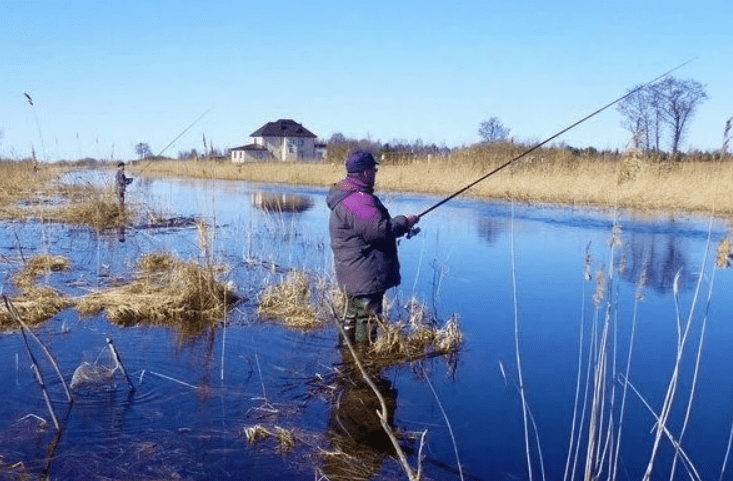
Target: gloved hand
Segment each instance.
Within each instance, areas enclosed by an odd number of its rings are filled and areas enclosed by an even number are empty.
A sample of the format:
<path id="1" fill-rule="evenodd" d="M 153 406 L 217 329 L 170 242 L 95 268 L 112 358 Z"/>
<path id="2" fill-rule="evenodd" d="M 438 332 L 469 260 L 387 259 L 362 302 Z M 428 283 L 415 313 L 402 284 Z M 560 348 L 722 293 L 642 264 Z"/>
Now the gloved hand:
<path id="1" fill-rule="evenodd" d="M 419 222 L 419 216 L 412 215 L 414 216 L 408 216 L 408 230 L 412 228 L 413 226 Z"/>

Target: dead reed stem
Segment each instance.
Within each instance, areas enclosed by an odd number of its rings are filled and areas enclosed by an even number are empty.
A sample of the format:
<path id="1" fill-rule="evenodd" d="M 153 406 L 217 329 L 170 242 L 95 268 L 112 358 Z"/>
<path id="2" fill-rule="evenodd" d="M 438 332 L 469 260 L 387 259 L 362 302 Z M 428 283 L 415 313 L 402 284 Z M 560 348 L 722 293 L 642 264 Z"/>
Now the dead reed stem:
<path id="1" fill-rule="evenodd" d="M 669 430 L 661 421 L 660 417 L 653 409 L 647 400 L 643 396 L 639 390 L 625 377 L 621 381 L 629 387 L 643 404 L 655 419 L 657 426 L 660 426 L 664 436 L 669 440 L 676 452 L 683 461 L 683 463 L 690 477 L 694 481 L 703 481 L 698 471 L 687 454 L 678 441 Z"/>
<path id="2" fill-rule="evenodd" d="M 25 339 L 25 333 L 28 333 L 36 342 L 39 345 L 53 367 L 59 378 L 66 395 L 70 404 L 74 402 L 67 384 L 55 359 L 46 345 L 35 334 L 26 324 L 10 299 L 3 295 L 3 297 L 7 308 L 16 322 L 21 326 L 21 329 Z"/>
<path id="3" fill-rule="evenodd" d="M 34 374 L 34 376 L 40 387 L 46 404 L 55 427 L 58 433 L 61 428 L 48 392 L 47 386 L 38 365 L 37 361 L 30 348 L 26 334 L 25 328 L 19 315 L 8 298 L 3 296 L 7 308 L 16 320 L 18 320 L 21 326 L 21 332 L 27 352 L 32 362 L 31 368 Z"/>
<path id="4" fill-rule="evenodd" d="M 520 349 L 519 322 L 519 313 L 517 289 L 516 256 L 516 251 L 514 241 L 514 205 L 512 202 L 511 235 L 511 261 L 512 275 L 513 297 L 514 323 L 515 359 L 517 366 L 518 386 L 522 407 L 525 448 L 528 472 L 528 478 L 530 481 L 534 480 L 529 438 L 528 415 L 528 409 L 524 386 Z M 544 468 L 542 459 L 540 457 L 540 462 L 542 469 L 544 480 Z"/>
<path id="5" fill-rule="evenodd" d="M 643 479 L 643 481 L 650 481 L 655 460 L 658 452 L 660 441 L 666 429 L 666 424 L 671 412 L 672 406 L 677 393 L 677 386 L 682 360 L 684 349 L 686 346 L 688 336 L 692 325 L 693 317 L 705 271 L 705 264 L 709 247 L 709 237 L 708 242 L 703 259 L 702 268 L 695 289 L 690 308 L 689 315 L 685 324 L 683 332 L 679 332 L 679 340 L 672 374 L 657 422 L 657 427 L 651 454 Z M 675 291 L 675 298 L 678 296 Z"/>

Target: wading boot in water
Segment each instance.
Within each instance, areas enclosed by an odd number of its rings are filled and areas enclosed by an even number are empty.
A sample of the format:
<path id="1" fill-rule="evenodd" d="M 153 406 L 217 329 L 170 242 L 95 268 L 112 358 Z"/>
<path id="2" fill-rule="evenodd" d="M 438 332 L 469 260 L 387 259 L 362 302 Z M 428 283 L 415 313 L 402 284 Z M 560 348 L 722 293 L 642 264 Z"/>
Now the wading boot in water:
<path id="1" fill-rule="evenodd" d="M 351 343 L 353 345 L 355 342 L 356 319 L 349 316 L 347 312 L 347 316 L 341 321 L 342 325 L 343 331 L 346 337 Z M 346 345 L 340 333 L 339 342 L 340 345 Z"/>

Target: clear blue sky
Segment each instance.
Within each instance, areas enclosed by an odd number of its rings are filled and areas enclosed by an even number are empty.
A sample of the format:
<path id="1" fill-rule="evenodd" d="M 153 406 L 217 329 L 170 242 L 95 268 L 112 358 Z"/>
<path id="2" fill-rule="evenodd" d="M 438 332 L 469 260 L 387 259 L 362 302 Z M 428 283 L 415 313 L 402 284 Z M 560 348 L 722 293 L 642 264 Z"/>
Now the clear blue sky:
<path id="1" fill-rule="evenodd" d="M 329 0 L 318 2 L 292 1 L 143 1 L 73 2 L 4 0 L 0 10 L 0 157 L 20 158 L 30 155 L 32 146 L 41 160 L 76 159 L 82 157 L 134 159 L 134 145 L 145 141 L 156 154 L 204 112 L 209 112 L 164 153 L 175 157 L 180 150 L 203 149 L 202 135 L 220 150 L 249 143 L 249 134 L 268 121 L 291 117 L 323 139 L 338 131 L 349 137 L 368 137 L 385 142 L 397 139 L 458 146 L 477 143 L 479 122 L 496 115 L 519 141 L 542 140 L 640 84 L 693 57 L 698 59 L 673 74 L 679 79 L 694 79 L 706 86 L 710 99 L 699 108 L 682 148 L 719 149 L 726 119 L 733 115 L 733 3 L 729 0 L 602 1 L 548 0 L 482 1 Z M 623 148 L 630 139 L 613 107 L 558 139 L 577 147 Z M 25 99 L 26 91 L 35 101 L 32 109 Z"/>

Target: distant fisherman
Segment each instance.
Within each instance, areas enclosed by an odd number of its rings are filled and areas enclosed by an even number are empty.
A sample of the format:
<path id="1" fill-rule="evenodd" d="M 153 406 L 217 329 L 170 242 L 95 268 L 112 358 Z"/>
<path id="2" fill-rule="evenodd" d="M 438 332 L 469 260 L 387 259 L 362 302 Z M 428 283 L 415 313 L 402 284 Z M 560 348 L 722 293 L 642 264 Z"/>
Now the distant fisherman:
<path id="1" fill-rule="evenodd" d="M 124 172 L 125 166 L 124 162 L 118 162 L 118 170 L 116 174 L 115 190 L 117 195 L 120 207 L 124 205 L 124 198 L 127 185 L 133 182 L 133 178 L 129 177 L 126 177 Z"/>
<path id="2" fill-rule="evenodd" d="M 362 342 L 369 341 L 376 326 L 372 326 L 373 317 L 381 315 L 383 298 L 387 289 L 399 285 L 401 281 L 396 239 L 408 233 L 418 221 L 418 216 L 406 217 L 402 215 L 392 218 L 386 208 L 373 192 L 377 170 L 377 163 L 371 153 L 364 151 L 355 151 L 350 154 L 345 162 L 347 177 L 332 187 L 327 197 L 327 203 L 331 211 L 329 227 L 337 281 L 347 294 L 347 311 L 343 324 L 344 330 L 350 341 Z"/>

